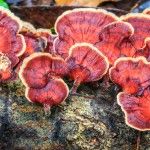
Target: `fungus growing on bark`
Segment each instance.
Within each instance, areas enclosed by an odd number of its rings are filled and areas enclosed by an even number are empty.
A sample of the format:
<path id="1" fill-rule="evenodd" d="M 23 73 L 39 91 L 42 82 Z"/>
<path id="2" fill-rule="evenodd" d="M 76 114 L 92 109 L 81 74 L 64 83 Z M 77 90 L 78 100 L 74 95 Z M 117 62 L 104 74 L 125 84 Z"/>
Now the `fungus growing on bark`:
<path id="1" fill-rule="evenodd" d="M 4 82 L 14 78 L 15 72 L 14 73 L 14 68 L 19 61 L 18 57 L 22 55 L 24 53 L 25 49 L 25 44 L 23 36 L 19 34 L 19 32 L 21 28 L 21 20 L 16 17 L 8 10 L 4 9 L 0 7 L 0 45 L 0 82 Z"/>
<path id="2" fill-rule="evenodd" d="M 90 44 L 86 43 L 79 43 L 81 44 L 76 44 L 72 46 L 69 50 L 69 55 L 66 60 L 66 62 L 68 66 L 69 74 L 70 78 L 74 80 L 74 85 L 72 89 L 72 93 L 76 93 L 76 91 L 78 87 L 81 83 L 88 82 L 96 81 L 102 78 L 107 72 L 109 65 L 109 63 L 106 57 L 96 48 Z"/>
<path id="3" fill-rule="evenodd" d="M 111 23 L 107 25 L 103 28 L 99 34 L 99 43 L 98 41 L 95 45 L 108 59 L 110 64 L 112 64 L 119 58 L 124 56 L 128 56 L 129 57 L 134 55 L 136 51 L 134 47 L 132 45 L 130 41 L 130 37 L 133 35 L 134 31 L 133 27 L 128 23 L 121 21 L 118 21 Z"/>
<path id="4" fill-rule="evenodd" d="M 146 87 L 147 88 L 150 84 L 150 65 L 144 57 L 138 57 L 136 58 L 121 58 L 116 61 L 114 65 L 109 71 L 110 79 L 115 83 L 121 86 L 124 92 L 131 94 L 136 94 L 140 95 Z"/>
<path id="5" fill-rule="evenodd" d="M 59 78 L 60 79 L 56 78 L 52 78 L 48 80 L 50 81 L 44 86 L 46 87 L 40 88 L 33 88 L 27 87 L 26 90 L 25 95 L 28 100 L 32 102 L 37 102 L 42 104 L 44 108 L 45 113 L 49 113 L 50 112 L 50 108 L 54 105 L 58 105 L 62 102 L 67 98 L 69 94 L 69 90 L 67 85 L 63 80 Z"/>
<path id="6" fill-rule="evenodd" d="M 23 30 L 25 31 L 21 31 L 21 33 L 24 37 L 26 45 L 26 49 L 24 53 L 21 58 L 22 61 L 25 57 L 27 57 L 32 54 L 36 52 L 40 52 L 44 51 L 45 47 L 46 49 L 47 43 L 46 39 L 42 37 L 35 31 Z"/>
<path id="7" fill-rule="evenodd" d="M 58 36 L 55 40 L 54 43 L 54 49 L 57 54 L 64 58 L 65 58 L 68 56 L 68 52 L 71 46 L 75 44 L 76 43 L 80 43 L 84 42 L 88 43 L 95 44 L 98 42 L 99 42 L 99 34 L 102 28 L 108 24 L 117 20 L 118 20 L 118 17 L 117 17 L 113 14 L 106 11 L 100 9 L 88 8 L 83 8 L 81 9 L 76 9 L 69 11 L 67 11 L 60 16 L 57 20 L 55 24 L 55 29 Z"/>
<path id="8" fill-rule="evenodd" d="M 20 69 L 19 74 L 21 79 L 26 86 L 27 87 L 37 88 L 41 88 L 45 86 L 53 76 L 58 78 L 61 77 L 65 76 L 68 72 L 67 66 L 65 62 L 62 58 L 58 57 L 55 57 L 48 53 L 42 53 L 38 52 L 40 53 L 35 53 L 26 58 L 23 62 L 23 64 Z"/>
<path id="9" fill-rule="evenodd" d="M 131 39 L 132 44 L 137 50 L 142 48 L 145 47 L 145 42 L 144 42 L 146 38 L 150 36 L 150 25 L 149 27 L 150 21 L 150 16 L 146 14 L 139 13 L 135 14 L 137 13 L 133 14 L 128 14 L 124 16 L 121 17 L 122 20 L 129 23 L 133 26 L 134 30 L 134 33 Z"/>
<path id="10" fill-rule="evenodd" d="M 56 37 L 55 35 L 52 35 L 49 29 L 37 29 L 37 34 L 42 37 L 46 39 L 46 43 L 47 43 L 46 47 L 44 48 L 44 52 L 49 52 L 50 54 L 54 54 L 53 46 L 54 40 Z"/>
<path id="11" fill-rule="evenodd" d="M 26 96 L 29 101 L 42 103 L 44 105 L 44 109 L 46 110 L 52 106 L 58 104 L 64 100 L 65 100 L 68 95 L 68 90 L 69 92 L 67 85 L 59 78 L 65 76 L 68 72 L 68 70 L 65 62 L 62 58 L 56 57 L 54 57 L 48 53 L 42 53 L 38 52 L 40 53 L 35 53 L 24 59 L 23 64 L 20 69 L 19 74 L 19 76 L 23 83 L 26 87 Z"/>
<path id="12" fill-rule="evenodd" d="M 126 124 L 133 128 L 137 129 L 138 130 L 143 131 L 150 130 L 150 88 L 147 88 L 142 94 L 141 96 L 136 96 L 122 92 L 118 94 L 117 99 L 118 104 L 120 105 L 122 109 L 125 114 L 125 116 Z"/>
<path id="13" fill-rule="evenodd" d="M 150 38 L 146 38 L 145 41 L 145 47 L 137 51 L 136 50 L 135 57 L 141 56 L 144 56 L 148 62 L 149 60 L 150 62 Z"/>

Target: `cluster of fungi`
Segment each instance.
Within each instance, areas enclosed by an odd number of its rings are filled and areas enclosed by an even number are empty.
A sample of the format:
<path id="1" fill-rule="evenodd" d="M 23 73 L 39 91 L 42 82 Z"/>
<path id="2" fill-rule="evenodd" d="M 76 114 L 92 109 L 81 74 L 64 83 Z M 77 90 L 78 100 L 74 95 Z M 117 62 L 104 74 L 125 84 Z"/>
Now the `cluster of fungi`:
<path id="1" fill-rule="evenodd" d="M 17 79 L 17 73 L 25 87 L 25 95 L 28 100 L 32 102 L 40 102 L 44 107 L 45 111 L 50 111 L 51 106 L 60 104 L 63 101 L 71 94 L 75 94 L 80 84 L 87 82 L 97 81 L 108 75 L 110 80 L 122 88 L 122 92 L 119 93 L 117 97 L 117 101 L 125 115 L 126 124 L 140 131 L 150 130 L 150 49 L 150 10 L 146 10 L 142 13 L 134 14 L 129 14 L 119 17 L 111 13 L 101 9 L 87 8 L 70 10 L 65 12 L 57 19 L 54 27 L 56 34 L 52 35 L 50 31 L 46 29 L 36 29 L 30 24 L 19 19 L 8 10 L 0 8 L 0 29 L 1 33 L 0 38 L 0 82 L 2 83 Z M 63 79 L 64 77 L 68 77 L 74 81 L 73 87 L 70 91 Z"/>

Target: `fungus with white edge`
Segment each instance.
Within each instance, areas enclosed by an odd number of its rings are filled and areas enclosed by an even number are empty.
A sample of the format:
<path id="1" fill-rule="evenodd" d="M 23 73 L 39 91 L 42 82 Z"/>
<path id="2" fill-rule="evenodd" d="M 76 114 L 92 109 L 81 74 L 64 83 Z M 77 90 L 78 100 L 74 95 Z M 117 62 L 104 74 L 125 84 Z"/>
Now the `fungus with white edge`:
<path id="1" fill-rule="evenodd" d="M 119 85 L 120 85 L 124 92 L 131 94 L 136 94 L 140 95 L 140 93 L 142 93 L 144 89 L 148 87 L 150 84 L 150 63 L 143 57 L 131 58 L 125 57 L 127 58 L 120 58 L 117 60 L 112 68 L 110 68 L 109 73 L 110 79 L 115 83 Z"/>
<path id="2" fill-rule="evenodd" d="M 135 49 L 139 50 L 144 47 L 145 47 L 145 39 L 150 36 L 150 25 L 149 27 L 150 21 L 150 16 L 148 14 L 136 13 L 130 13 L 126 15 L 121 17 L 121 20 L 129 23 L 133 26 L 134 30 L 134 33 L 131 39 L 130 40 L 132 41 L 132 45 L 134 45 Z"/>
<path id="3" fill-rule="evenodd" d="M 21 30 L 22 24 L 21 20 L 18 18 L 12 13 L 10 11 L 0 7 L 0 33 L 1 31 L 0 38 L 0 77 L 0 82 L 5 82 L 7 81 L 15 78 L 15 73 L 14 68 L 17 64 L 19 62 L 19 58 L 18 57 L 22 55 L 24 52 L 26 47 L 25 42 L 23 36 L 18 32 Z"/>
<path id="4" fill-rule="evenodd" d="M 47 53 L 42 53 L 38 52 L 40 53 L 35 53 L 24 59 L 24 60 L 19 72 L 19 76 L 23 83 L 26 87 L 26 96 L 29 101 L 42 103 L 46 112 L 47 112 L 52 105 L 56 105 L 60 103 L 67 98 L 69 92 L 68 87 L 65 83 L 60 77 L 61 77 L 65 76 L 68 72 L 67 66 L 65 62 L 62 58 L 58 57 L 53 57 L 51 54 Z"/>
<path id="5" fill-rule="evenodd" d="M 131 24 L 121 21 L 116 21 L 114 22 L 109 24 L 104 27 L 99 34 L 99 43 L 98 41 L 95 45 L 108 59 L 110 64 L 113 65 L 113 64 L 118 58 L 127 56 L 128 57 L 134 56 L 134 55 L 136 51 L 134 47 L 132 45 L 130 41 L 130 37 L 134 34 L 134 30 Z"/>
<path id="6" fill-rule="evenodd" d="M 76 91 L 78 87 L 81 83 L 88 82 L 96 81 L 102 78 L 107 72 L 109 65 L 109 63 L 106 57 L 95 47 L 88 43 L 80 43 L 72 46 L 69 50 L 69 55 L 65 60 L 68 66 L 69 74 L 70 78 L 74 80 L 74 85 L 72 89 L 72 93 L 76 93 Z"/>
<path id="7" fill-rule="evenodd" d="M 47 43 L 45 49 L 44 47 L 44 52 L 49 52 L 50 54 L 54 54 L 55 53 L 54 50 L 53 46 L 54 40 L 57 36 L 56 35 L 52 35 L 51 31 L 49 29 L 45 29 L 39 28 L 41 29 L 37 29 L 37 34 L 41 37 L 45 38 L 47 42 L 45 43 Z"/>
<path id="8" fill-rule="evenodd" d="M 54 43 L 54 47 L 55 53 L 59 55 L 65 59 L 68 55 L 68 50 L 69 52 L 70 47 L 76 43 L 80 43 L 87 42 L 85 43 L 97 44 L 95 43 L 99 42 L 99 33 L 103 27 L 110 23 L 118 20 L 118 17 L 111 13 L 101 9 L 87 8 L 80 8 L 82 9 L 77 9 L 71 10 L 64 12 L 61 16 L 60 15 L 56 21 L 55 25 L 55 29 L 58 36 L 55 40 Z"/>
<path id="9" fill-rule="evenodd" d="M 125 118 L 126 124 L 133 128 L 141 131 L 145 131 L 150 130 L 150 88 L 148 88 L 143 91 L 142 95 L 138 96 L 133 95 L 123 92 L 119 93 L 117 97 L 117 101 L 119 105 L 120 105 L 122 109 L 125 114 Z"/>

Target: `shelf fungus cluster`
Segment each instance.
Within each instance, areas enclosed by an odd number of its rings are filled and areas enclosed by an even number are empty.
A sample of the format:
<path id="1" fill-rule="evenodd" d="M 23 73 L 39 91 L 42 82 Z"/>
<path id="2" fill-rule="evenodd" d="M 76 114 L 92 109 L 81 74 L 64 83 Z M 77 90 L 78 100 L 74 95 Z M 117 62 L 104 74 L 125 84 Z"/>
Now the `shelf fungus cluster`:
<path id="1" fill-rule="evenodd" d="M 119 17 L 111 13 L 101 9 L 88 8 L 76 9 L 64 12 L 56 21 L 54 28 L 56 33 L 54 36 L 48 29 L 35 29 L 32 25 L 17 18 L 10 11 L 0 8 L 0 29 L 2 34 L 0 36 L 0 82 L 5 82 L 12 79 L 15 79 L 15 74 L 19 73 L 19 76 L 26 88 L 25 96 L 29 101 L 41 103 L 44 107 L 45 111 L 48 112 L 51 106 L 60 104 L 62 102 L 68 97 L 69 93 L 69 88 L 63 79 L 64 77 L 72 79 L 74 83 L 70 91 L 70 94 L 75 94 L 80 84 L 87 82 L 91 82 L 100 80 L 107 74 L 109 74 L 110 80 L 122 88 L 122 92 L 119 93 L 117 97 L 117 101 L 125 115 L 126 124 L 140 131 L 150 130 L 150 49 L 150 10 L 146 10 L 142 13 L 134 14 L 129 14 Z"/>

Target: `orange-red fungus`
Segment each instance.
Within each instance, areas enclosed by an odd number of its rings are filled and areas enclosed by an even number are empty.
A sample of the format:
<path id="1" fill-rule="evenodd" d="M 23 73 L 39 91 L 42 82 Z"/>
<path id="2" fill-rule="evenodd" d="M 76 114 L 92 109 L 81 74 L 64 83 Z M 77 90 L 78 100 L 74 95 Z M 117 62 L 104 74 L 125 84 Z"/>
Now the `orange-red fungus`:
<path id="1" fill-rule="evenodd" d="M 148 87 L 150 84 L 150 65 L 144 57 L 130 58 L 126 57 L 128 58 L 121 58 L 116 61 L 114 65 L 110 70 L 109 72 L 110 78 L 113 82 L 121 86 L 124 92 L 131 94 L 136 94 L 140 95 L 140 93 L 142 93 L 144 89 Z"/>
<path id="2" fill-rule="evenodd" d="M 52 56 L 51 54 L 47 53 L 42 53 L 38 52 L 40 53 L 34 53 L 24 60 L 23 64 L 20 69 L 19 74 L 20 78 L 25 86 L 26 86 L 26 96 L 29 101 L 42 103 L 43 104 L 45 109 L 49 109 L 52 105 L 56 105 L 65 100 L 68 95 L 68 88 L 64 81 L 59 78 L 65 76 L 68 72 L 67 66 L 65 62 L 62 58 Z"/>
<path id="3" fill-rule="evenodd" d="M 101 9 L 87 8 L 83 8 L 79 9 L 76 9 L 67 11 L 62 14 L 57 20 L 55 24 L 55 29 L 58 36 L 55 40 L 54 43 L 54 47 L 55 53 L 60 55 L 61 57 L 65 58 L 68 56 L 68 52 L 71 46 L 75 44 L 76 43 L 80 43 L 84 42 L 88 43 L 95 44 L 98 42 L 99 42 L 99 34 L 102 28 L 108 24 L 117 20 L 118 20 L 118 17 L 117 17 L 113 14 Z"/>
<path id="4" fill-rule="evenodd" d="M 121 17 L 123 21 L 130 23 L 133 27 L 134 29 L 134 33 L 131 39 L 132 43 L 132 44 L 135 48 L 136 49 L 138 50 L 144 47 L 145 47 L 145 39 L 150 36 L 150 25 L 149 27 L 150 21 L 150 16 L 146 14 L 138 13 L 133 13 L 132 15 L 132 13 Z"/>
<path id="5" fill-rule="evenodd" d="M 80 83 L 96 81 L 102 78 L 106 73 L 108 69 L 109 65 L 109 63 L 106 57 L 95 47 L 90 44 L 86 43 L 79 43 L 81 44 L 76 44 L 72 46 L 69 50 L 69 55 L 66 60 L 67 65 L 68 65 L 70 79 L 71 77 L 74 81 L 74 85 L 72 89 L 72 93 L 75 93 Z"/>
<path id="6" fill-rule="evenodd" d="M 23 36 L 18 32 L 21 30 L 22 24 L 20 19 L 18 18 L 12 13 L 10 11 L 0 7 L 0 46 L 0 82 L 5 82 L 11 79 L 14 79 L 15 71 L 14 73 L 14 68 L 19 61 L 18 57 L 22 55 L 24 53 L 25 49 L 25 42 Z"/>
<path id="7" fill-rule="evenodd" d="M 150 130 L 150 88 L 147 88 L 140 96 L 136 96 L 123 92 L 119 93 L 117 97 L 118 104 L 120 105 L 122 109 L 125 114 L 125 116 L 126 124 L 133 128 L 137 129 L 138 130 L 143 131 Z"/>

